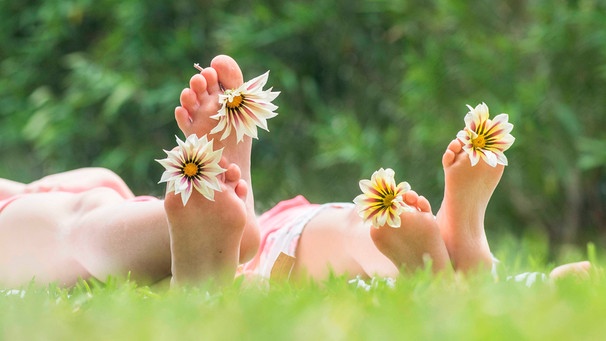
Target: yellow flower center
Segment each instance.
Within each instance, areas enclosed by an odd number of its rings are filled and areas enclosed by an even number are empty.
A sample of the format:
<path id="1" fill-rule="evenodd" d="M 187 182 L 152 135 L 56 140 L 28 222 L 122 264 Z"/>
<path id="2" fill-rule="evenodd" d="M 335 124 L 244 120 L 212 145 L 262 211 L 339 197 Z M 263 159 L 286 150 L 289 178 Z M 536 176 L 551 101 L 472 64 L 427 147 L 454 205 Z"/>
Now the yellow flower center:
<path id="1" fill-rule="evenodd" d="M 190 162 L 188 162 L 183 168 L 183 174 L 188 177 L 192 177 L 198 174 L 199 167 L 196 163 Z"/>
<path id="2" fill-rule="evenodd" d="M 233 97 L 232 101 L 230 101 L 226 104 L 228 108 L 232 109 L 240 107 L 241 103 L 243 102 L 244 98 L 242 95 L 238 95 Z"/>
<path id="3" fill-rule="evenodd" d="M 394 199 L 396 199 L 395 198 L 394 194 L 390 193 L 387 193 L 383 198 L 383 207 L 391 207 Z"/>
<path id="4" fill-rule="evenodd" d="M 485 135 L 478 135 L 476 138 L 472 139 L 471 144 L 472 142 L 473 147 L 477 149 L 481 149 L 485 147 L 486 145 L 486 140 L 484 136 Z"/>

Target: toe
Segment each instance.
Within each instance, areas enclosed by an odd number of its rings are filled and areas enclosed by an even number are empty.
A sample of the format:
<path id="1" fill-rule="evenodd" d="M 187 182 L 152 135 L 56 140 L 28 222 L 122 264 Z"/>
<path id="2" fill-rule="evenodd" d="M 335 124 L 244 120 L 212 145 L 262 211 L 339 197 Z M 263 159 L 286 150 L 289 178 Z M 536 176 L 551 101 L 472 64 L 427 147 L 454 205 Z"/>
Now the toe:
<path id="1" fill-rule="evenodd" d="M 423 196 L 418 195 L 416 192 L 411 190 L 411 191 L 406 192 L 404 195 L 404 200 L 406 204 L 415 208 L 422 212 L 431 212 L 431 206 L 428 200 Z"/>
<path id="2" fill-rule="evenodd" d="M 227 167 L 225 174 L 225 181 L 229 183 L 239 181 L 241 177 L 241 172 L 240 167 L 233 163 L 228 166 Z"/>
<path id="3" fill-rule="evenodd" d="M 238 197 L 244 201 L 245 201 L 247 196 L 248 190 L 248 186 L 245 180 L 241 179 L 237 182 L 236 188 L 235 186 L 234 190 L 235 192 Z"/>
<path id="4" fill-rule="evenodd" d="M 195 74 L 190 80 L 190 88 L 199 96 L 206 93 L 207 89 L 207 85 L 206 80 L 201 74 Z"/>
<path id="5" fill-rule="evenodd" d="M 204 69 L 201 73 L 201 75 L 205 78 L 206 84 L 206 89 L 209 94 L 213 94 L 218 93 L 221 91 L 218 78 L 217 72 L 214 68 L 210 67 Z"/>
<path id="6" fill-rule="evenodd" d="M 183 131 L 187 136 L 188 134 L 187 133 L 190 129 L 191 121 L 192 123 L 191 118 L 188 111 L 183 107 L 180 106 L 175 108 L 175 117 L 177 124 L 181 131 Z"/>
<path id="7" fill-rule="evenodd" d="M 405 192 L 403 196 L 404 201 L 407 205 L 416 206 L 417 202 L 419 196 L 418 195 L 415 191 L 411 190 L 406 192 Z"/>
<path id="8" fill-rule="evenodd" d="M 455 139 L 450 142 L 444 154 L 443 155 L 442 161 L 443 167 L 447 167 L 452 165 L 455 161 L 457 154 L 461 153 L 462 147 L 461 143 L 459 140 Z"/>
<path id="9" fill-rule="evenodd" d="M 193 112 L 198 108 L 199 104 L 198 102 L 196 93 L 191 89 L 189 88 L 185 88 L 181 93 L 180 98 L 180 102 L 183 108 L 184 107 L 188 112 Z"/>
<path id="10" fill-rule="evenodd" d="M 447 149 L 443 155 L 442 162 L 443 167 L 445 168 L 450 166 L 454 163 L 456 155 L 454 152 L 449 149 Z"/>
<path id="11" fill-rule="evenodd" d="M 431 212 L 431 206 L 428 200 L 423 196 L 419 196 L 418 200 L 417 201 L 417 208 L 422 212 L 432 213 Z"/>
<path id="12" fill-rule="evenodd" d="M 240 86 L 243 82 L 243 76 L 241 71 L 236 61 L 232 58 L 228 56 L 224 55 L 220 55 L 211 60 L 211 67 L 217 71 L 218 77 L 220 83 L 227 89 L 234 89 Z"/>
<path id="13" fill-rule="evenodd" d="M 460 152 L 462 150 L 462 146 L 461 142 L 457 139 L 455 139 L 451 141 L 448 146 L 447 149 L 450 150 L 456 154 Z"/>

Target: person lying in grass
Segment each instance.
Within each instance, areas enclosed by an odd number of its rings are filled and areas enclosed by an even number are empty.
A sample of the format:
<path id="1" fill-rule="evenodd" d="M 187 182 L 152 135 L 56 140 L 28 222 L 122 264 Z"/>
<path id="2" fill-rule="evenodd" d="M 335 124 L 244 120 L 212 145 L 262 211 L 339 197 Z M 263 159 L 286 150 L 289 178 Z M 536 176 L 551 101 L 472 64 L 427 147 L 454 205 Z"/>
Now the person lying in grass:
<path id="1" fill-rule="evenodd" d="M 121 178 L 107 169 L 85 168 L 48 176 L 28 184 L 0 180 L 0 282 L 2 286 L 20 286 L 34 279 L 41 284 L 55 282 L 69 287 L 81 279 L 131 275 L 133 279 L 154 283 L 170 276 L 173 285 L 194 285 L 210 280 L 225 284 L 239 276 L 269 278 L 279 258 L 283 277 L 324 279 L 331 273 L 355 276 L 397 276 L 401 270 L 412 271 L 424 266 L 430 258 L 433 271 L 455 271 L 490 270 L 494 263 L 484 229 L 484 215 L 490 198 L 504 171 L 502 163 L 494 166 L 481 162 L 472 167 L 469 156 L 459 138 L 454 140 L 445 148 L 442 160 L 445 176 L 445 189 L 442 204 L 435 217 L 427 199 L 410 190 L 397 197 L 408 208 L 397 214 L 399 229 L 385 226 L 368 227 L 353 203 L 310 204 L 303 196 L 284 201 L 258 217 L 255 212 L 250 167 L 252 139 L 258 126 L 265 128 L 266 120 L 274 116 L 275 107 L 270 102 L 278 93 L 262 89 L 268 74 L 245 83 L 239 65 L 229 56 L 218 56 L 190 79 L 189 87 L 182 91 L 179 105 L 175 110 L 176 122 L 186 138 L 160 162 L 167 170 L 160 181 L 168 183 L 164 200 L 146 196 L 136 197 Z M 567 264 L 555 270 L 554 275 L 587 271 L 588 262 Z"/>

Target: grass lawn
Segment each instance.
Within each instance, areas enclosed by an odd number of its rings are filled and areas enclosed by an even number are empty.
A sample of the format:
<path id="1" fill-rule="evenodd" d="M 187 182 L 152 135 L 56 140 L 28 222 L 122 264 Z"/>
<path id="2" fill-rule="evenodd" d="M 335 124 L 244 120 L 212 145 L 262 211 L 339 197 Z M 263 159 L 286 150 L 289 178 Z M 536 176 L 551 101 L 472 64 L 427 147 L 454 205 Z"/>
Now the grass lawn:
<path id="1" fill-rule="evenodd" d="M 415 340 L 606 340 L 606 281 L 600 266 L 601 262 L 590 247 L 588 256 L 597 266 L 588 280 L 572 278 L 554 282 L 540 282 L 528 287 L 522 283 L 504 280 L 507 275 L 522 271 L 534 261 L 524 252 L 514 257 L 526 261 L 512 261 L 514 268 L 502 265 L 499 281 L 487 275 L 477 275 L 461 278 L 450 276 L 436 277 L 425 271 L 397 278 L 395 285 L 377 280 L 371 288 L 364 288 L 337 277 L 322 283 L 277 284 L 266 290 L 236 283 L 232 286 L 210 293 L 206 289 L 169 290 L 165 287 L 147 287 L 122 279 L 110 279 L 104 284 L 94 281 L 82 282 L 70 289 L 31 286 L 18 291 L 0 290 L 0 340 L 388 340 L 392 339 Z M 548 272 L 549 266 L 544 264 L 532 270 Z"/>

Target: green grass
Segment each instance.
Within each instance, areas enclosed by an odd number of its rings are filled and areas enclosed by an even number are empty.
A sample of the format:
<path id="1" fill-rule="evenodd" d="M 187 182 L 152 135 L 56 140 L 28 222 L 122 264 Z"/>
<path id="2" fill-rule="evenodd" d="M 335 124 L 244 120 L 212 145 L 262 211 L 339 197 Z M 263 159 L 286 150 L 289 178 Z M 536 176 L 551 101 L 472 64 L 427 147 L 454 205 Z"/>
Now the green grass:
<path id="1" fill-rule="evenodd" d="M 427 340 L 597 340 L 606 338 L 606 328 L 603 320 L 606 315 L 606 283 L 604 275 L 597 266 L 588 280 L 572 278 L 553 283 L 538 283 L 528 288 L 522 284 L 479 275 L 462 278 L 452 276 L 436 277 L 425 271 L 399 278 L 393 288 L 381 280 L 368 291 L 347 283 L 346 278 L 334 277 L 323 283 L 277 284 L 266 290 L 236 283 L 232 286 L 210 293 L 205 288 L 176 290 L 169 290 L 164 287 L 145 287 L 127 280 L 110 279 L 104 284 L 95 281 L 81 282 L 74 288 L 66 289 L 51 286 L 42 288 L 32 285 L 20 291 L 0 291 L 0 340 L 7 340 L 218 340 L 385 340 L 394 339 Z M 517 269 L 502 267 L 502 272 L 523 271 L 532 261 L 529 256 L 524 256 L 529 261 L 516 263 Z M 601 263 L 590 247 L 589 256 L 594 263 Z M 548 271 L 548 265 L 533 270 Z"/>

